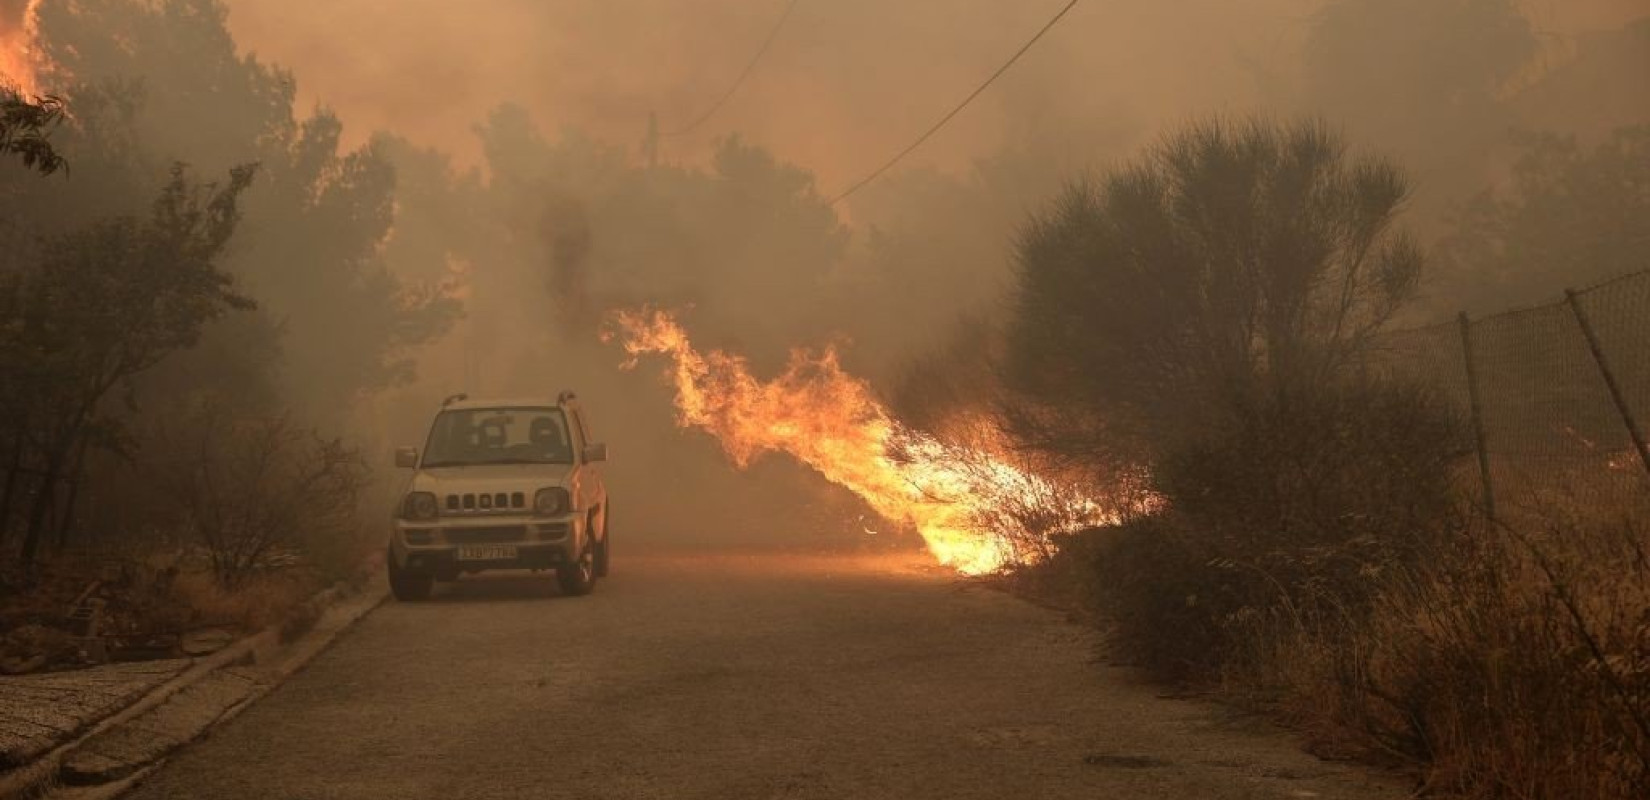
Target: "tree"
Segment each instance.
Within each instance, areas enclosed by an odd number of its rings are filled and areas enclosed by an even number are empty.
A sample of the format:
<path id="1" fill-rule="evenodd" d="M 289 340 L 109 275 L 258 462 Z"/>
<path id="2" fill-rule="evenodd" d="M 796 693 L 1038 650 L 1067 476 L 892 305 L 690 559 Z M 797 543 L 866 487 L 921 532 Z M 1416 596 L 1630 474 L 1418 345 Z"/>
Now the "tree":
<path id="1" fill-rule="evenodd" d="M 49 175 L 67 167 L 67 162 L 54 148 L 50 140 L 51 133 L 62 121 L 65 107 L 59 98 L 49 96 L 32 100 L 0 87 L 0 154 L 18 158 L 25 167 Z"/>
<path id="2" fill-rule="evenodd" d="M 519 319 L 557 323 L 593 342 L 593 321 L 609 306 L 639 301 L 694 306 L 699 323 L 716 331 L 737 331 L 746 336 L 742 349 L 763 365 L 784 364 L 791 343 L 840 317 L 816 301 L 848 246 L 848 233 L 816 188 L 812 174 L 734 136 L 720 142 L 708 169 L 642 165 L 627 159 L 624 152 L 569 130 L 554 140 L 542 136 L 524 110 L 503 105 L 479 131 L 490 177 L 484 202 L 492 230 L 468 246 L 467 259 L 475 265 L 471 283 L 478 336 L 487 338 L 488 326 L 506 326 Z M 542 299 L 548 293 L 558 317 L 547 317 Z"/>
<path id="3" fill-rule="evenodd" d="M 1520 137 L 1522 151 L 1505 185 L 1481 194 L 1468 205 L 1456 229 L 1442 240 L 1440 249 L 1448 283 L 1440 290 L 1450 304 L 1491 310 L 1550 300 L 1567 288 L 1576 288 L 1648 267 L 1644 254 L 1650 247 L 1650 125 L 1619 128 L 1606 141 L 1590 151 L 1580 147 L 1574 137 L 1551 134 L 1525 134 Z"/>
<path id="4" fill-rule="evenodd" d="M 41 482 L 29 513 L 22 554 L 25 564 L 34 561 L 59 482 L 76 470 L 88 444 L 116 442 L 121 431 L 106 406 L 111 393 L 177 351 L 195 345 L 207 323 L 232 310 L 252 308 L 253 302 L 236 291 L 233 278 L 219 268 L 219 260 L 240 219 L 238 200 L 253 180 L 253 167 L 235 168 L 221 187 L 192 185 L 179 165 L 163 189 L 148 219 L 119 216 L 44 242 L 36 266 L 0 277 L 0 352 L 7 375 L 16 376 L 4 398 L 22 450 L 33 452 Z"/>
<path id="5" fill-rule="evenodd" d="M 1380 158 L 1351 156 L 1344 141 L 1322 123 L 1213 119 L 1170 134 L 1136 162 L 1099 179 L 1074 182 L 1051 208 L 1029 221 L 1018 242 L 1018 286 L 1005 361 L 1009 385 L 1036 401 L 1014 415 L 1030 444 L 1051 453 L 1085 457 L 1124 447 L 1141 458 L 1286 403 L 1301 390 L 1332 381 L 1415 290 L 1421 264 L 1420 250 L 1394 223 L 1409 188 L 1398 168 Z"/>
<path id="6" fill-rule="evenodd" d="M 269 328 L 279 329 L 280 373 L 273 382 L 303 423 L 338 431 L 363 396 L 406 381 L 413 370 L 412 349 L 443 335 L 458 313 L 458 304 L 436 288 L 391 272 L 382 253 L 396 226 L 397 174 L 380 140 L 355 148 L 343 146 L 343 125 L 324 107 L 303 119 L 294 114 L 295 83 L 290 73 L 241 52 L 227 28 L 227 6 L 220 0 L 88 0 L 44 5 L 40 11 L 41 40 L 58 79 L 73 80 L 77 115 L 88 119 L 74 139 L 76 157 L 110 183 L 119 172 L 122 192 L 99 186 L 57 196 L 37 216 L 84 216 L 86 207 L 108 215 L 106 195 L 128 198 L 147 191 L 153 166 L 185 161 L 207 171 L 250 162 L 261 164 L 258 185 L 243 197 L 244 222 L 237 246 L 223 264 L 258 301 Z"/>
<path id="7" fill-rule="evenodd" d="M 303 122 L 292 139 L 265 145 L 260 190 L 246 201 L 249 242 L 228 263 L 257 293 L 261 303 L 283 321 L 285 400 L 300 410 L 305 420 L 333 430 L 340 426 L 359 397 L 408 381 L 415 370 L 410 350 L 442 335 L 458 316 L 459 304 L 430 284 L 403 280 L 385 264 L 383 248 L 395 227 L 398 175 L 378 139 L 355 151 L 341 151 L 342 124 L 331 112 L 321 111 Z"/>

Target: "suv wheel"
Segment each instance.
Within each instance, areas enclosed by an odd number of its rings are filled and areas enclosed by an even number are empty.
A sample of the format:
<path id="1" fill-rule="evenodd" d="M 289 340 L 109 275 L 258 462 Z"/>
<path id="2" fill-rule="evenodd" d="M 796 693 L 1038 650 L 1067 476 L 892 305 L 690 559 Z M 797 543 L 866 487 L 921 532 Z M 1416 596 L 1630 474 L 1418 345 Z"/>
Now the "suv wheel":
<path id="1" fill-rule="evenodd" d="M 610 546 L 611 542 L 610 519 L 610 511 L 608 507 L 604 506 L 601 513 L 602 525 L 602 537 L 596 546 L 595 563 L 595 576 L 601 578 L 608 577 L 610 564 Z"/>
<path id="2" fill-rule="evenodd" d="M 563 593 L 572 596 L 581 596 L 589 594 L 594 588 L 596 580 L 595 549 L 594 537 L 587 534 L 578 558 L 572 563 L 557 568 L 558 580 Z"/>
<path id="3" fill-rule="evenodd" d="M 433 589 L 434 577 L 427 573 L 414 572 L 399 566 L 392 551 L 387 551 L 386 558 L 388 578 L 392 593 L 397 600 L 404 602 L 421 601 L 429 598 Z"/>

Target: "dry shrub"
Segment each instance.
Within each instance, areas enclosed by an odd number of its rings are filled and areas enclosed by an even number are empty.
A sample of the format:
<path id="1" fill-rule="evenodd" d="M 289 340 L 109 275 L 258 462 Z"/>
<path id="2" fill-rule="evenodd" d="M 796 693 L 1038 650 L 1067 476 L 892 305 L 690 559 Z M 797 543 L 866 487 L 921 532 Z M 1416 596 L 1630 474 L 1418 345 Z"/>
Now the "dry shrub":
<path id="1" fill-rule="evenodd" d="M 359 564 L 359 500 L 366 483 L 366 469 L 358 454 L 337 439 L 327 439 L 298 427 L 284 417 L 237 419 L 210 407 L 199 412 L 186 426 L 166 432 L 161 439 L 167 454 L 159 463 L 160 479 L 169 497 L 183 513 L 181 523 L 188 538 L 203 549 L 219 582 L 231 589 L 259 571 L 302 563 L 334 571 Z"/>
<path id="2" fill-rule="evenodd" d="M 316 585 L 313 575 L 298 571 L 260 573 L 246 576 L 232 588 L 228 588 L 211 572 L 192 572 L 179 575 L 173 585 L 174 596 L 194 612 L 194 624 L 231 626 L 245 631 L 259 631 L 276 624 L 285 625 L 315 591 Z"/>
<path id="3" fill-rule="evenodd" d="M 1095 557 L 1103 594 L 1096 600 L 1116 613 L 1116 635 L 1125 652 L 1157 675 L 1174 680 L 1214 680 L 1253 661 L 1256 632 L 1281 622 L 1309 630 L 1329 620 L 1361 616 L 1381 575 L 1415 562 L 1454 513 L 1453 464 L 1460 450 L 1456 421 L 1427 393 L 1394 386 L 1350 385 L 1308 396 L 1299 395 L 1241 418 L 1220 435 L 1180 449 L 1161 462 L 1154 477 L 1170 511 L 1114 530 Z"/>
<path id="4" fill-rule="evenodd" d="M 1427 783 L 1433 790 L 1482 798 L 1636 798 L 1650 795 L 1650 575 L 1644 521 L 1572 518 L 1539 529 L 1481 524 L 1465 530 L 1446 552 L 1382 580 L 1371 613 L 1336 628 L 1278 636 L 1270 666 L 1288 693 L 1293 715 L 1325 741 L 1412 759 L 1424 765 Z"/>
<path id="5" fill-rule="evenodd" d="M 1082 537 L 1081 557 L 1093 565 L 1092 600 L 1111 620 L 1120 651 L 1162 678 L 1224 685 L 1240 697 L 1275 705 L 1309 733 L 1316 751 L 1405 762 L 1424 774 L 1429 791 L 1476 798 L 1633 798 L 1650 796 L 1650 506 L 1641 482 L 1635 506 L 1625 501 L 1613 473 L 1607 487 L 1584 489 L 1564 503 L 1554 485 L 1504 514 L 1502 524 L 1474 520 L 1450 489 L 1454 426 L 1421 396 L 1399 391 L 1326 411 L 1297 410 L 1293 429 L 1260 425 L 1183 455 L 1162 476 L 1173 511 Z"/>
<path id="6" fill-rule="evenodd" d="M 1090 584 L 1089 605 L 1094 612 L 1110 621 L 1112 643 L 1117 653 L 1159 679 L 1180 683 L 1204 679 L 1215 673 L 1229 657 L 1232 639 L 1227 632 L 1227 619 L 1244 606 L 1246 592 L 1234 572 L 1213 567 L 1208 556 L 1169 515 L 1136 519 L 1115 528 L 1089 531 L 1079 535 L 1089 543 L 1095 578 Z"/>

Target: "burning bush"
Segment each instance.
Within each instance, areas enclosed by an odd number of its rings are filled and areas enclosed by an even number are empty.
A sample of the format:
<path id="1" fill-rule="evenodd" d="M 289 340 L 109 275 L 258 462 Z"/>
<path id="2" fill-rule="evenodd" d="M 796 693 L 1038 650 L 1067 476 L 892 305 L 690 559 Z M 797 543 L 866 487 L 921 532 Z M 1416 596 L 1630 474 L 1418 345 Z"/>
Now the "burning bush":
<path id="1" fill-rule="evenodd" d="M 668 376 L 675 391 L 679 424 L 707 429 L 741 468 L 770 450 L 789 454 L 837 484 L 850 489 L 884 518 L 914 526 L 938 561 L 967 574 L 980 574 L 1045 557 L 1052 546 L 1050 537 L 1111 518 L 1110 509 L 1073 486 L 1051 480 L 1008 459 L 990 424 L 974 427 L 975 436 L 944 439 L 910 428 L 893 419 L 865 381 L 842 371 L 836 352 L 795 350 L 785 371 L 769 381 L 758 380 L 743 357 L 723 351 L 698 351 L 674 316 L 652 308 L 614 313 L 609 331 L 631 355 L 660 354 L 673 360 Z"/>

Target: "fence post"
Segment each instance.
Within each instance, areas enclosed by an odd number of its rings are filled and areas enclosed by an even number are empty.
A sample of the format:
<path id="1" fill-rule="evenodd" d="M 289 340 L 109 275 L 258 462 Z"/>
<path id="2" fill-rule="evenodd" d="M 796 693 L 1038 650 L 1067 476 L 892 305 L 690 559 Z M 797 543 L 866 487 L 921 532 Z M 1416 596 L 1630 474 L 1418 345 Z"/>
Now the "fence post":
<path id="1" fill-rule="evenodd" d="M 1486 516 L 1493 522 L 1496 518 L 1496 506 L 1483 415 L 1483 410 L 1477 368 L 1471 341 L 1471 324 L 1467 313 L 1463 312 L 1459 315 L 1460 334 L 1464 358 L 1471 416 L 1483 492 L 1483 500 Z"/>
<path id="2" fill-rule="evenodd" d="M 1578 299 L 1578 293 L 1572 289 L 1566 291 L 1568 303 L 1587 342 L 1613 401 L 1646 470 L 1650 473 L 1650 448 L 1647 444 L 1645 436 L 1638 424 L 1602 349 L 1595 332 Z"/>

